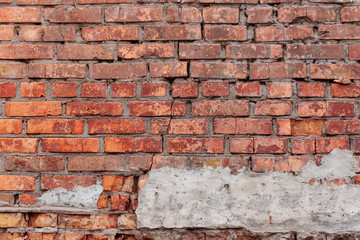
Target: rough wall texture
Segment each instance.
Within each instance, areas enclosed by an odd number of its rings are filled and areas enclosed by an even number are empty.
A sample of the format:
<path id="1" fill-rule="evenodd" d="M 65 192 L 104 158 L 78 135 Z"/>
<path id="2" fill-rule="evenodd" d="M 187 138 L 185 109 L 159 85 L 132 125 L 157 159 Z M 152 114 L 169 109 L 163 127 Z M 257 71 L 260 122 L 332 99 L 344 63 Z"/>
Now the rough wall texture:
<path id="1" fill-rule="evenodd" d="M 358 100 L 360 96 L 360 6 L 350 0 L 44 0 L 0 0 L 0 202 L 0 239 L 37 240 L 196 239 L 359 239 L 358 219 L 360 207 L 358 197 L 360 178 L 355 171 L 336 165 L 342 172 L 337 174 L 326 168 L 322 158 L 337 148 L 351 152 L 335 152 L 335 162 L 356 161 L 360 150 L 360 108 Z M 322 171 L 306 181 L 296 176 L 307 163 L 309 168 L 320 164 Z M 287 182 L 267 172 L 285 171 Z M 207 222 L 212 205 L 221 210 Z M 288 208 L 289 204 L 299 201 L 297 191 L 305 205 Z M 284 214 L 283 204 L 288 207 L 286 222 L 278 224 Z M 276 212 L 263 207 L 274 202 L 278 203 Z M 267 187 L 268 180 L 275 185 L 273 196 Z M 192 220 L 187 222 L 184 216 L 193 212 Z M 233 189 L 248 184 L 253 184 L 245 189 Z M 242 205 L 245 196 L 254 197 Z M 187 205 L 189 197 L 198 202 Z M 310 230 L 300 231 L 310 224 Z M 297 222 L 299 216 L 306 216 Z"/>

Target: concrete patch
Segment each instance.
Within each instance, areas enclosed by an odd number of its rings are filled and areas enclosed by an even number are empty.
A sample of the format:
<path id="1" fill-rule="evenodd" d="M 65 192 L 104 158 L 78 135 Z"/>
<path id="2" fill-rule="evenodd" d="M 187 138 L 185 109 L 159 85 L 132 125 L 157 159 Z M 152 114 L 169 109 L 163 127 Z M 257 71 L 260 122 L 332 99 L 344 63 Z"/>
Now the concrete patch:
<path id="1" fill-rule="evenodd" d="M 325 232 L 332 233 L 360 231 L 360 185 L 346 184 L 342 186 L 331 186 L 317 183 L 313 185 L 307 184 L 311 178 L 323 179 L 348 178 L 355 175 L 358 170 L 357 163 L 350 151 L 335 150 L 324 158 L 320 167 L 312 163 L 303 168 L 300 174 L 296 175 L 284 172 L 276 172 L 260 174 L 244 171 L 240 172 L 236 175 L 232 175 L 229 169 L 205 169 L 201 171 L 172 169 L 166 168 L 151 170 L 145 187 L 140 190 L 139 197 L 139 205 L 136 212 L 138 221 L 138 228 L 236 228 L 243 227 L 253 232 L 285 232 L 292 231 L 308 233 L 315 232 Z"/>

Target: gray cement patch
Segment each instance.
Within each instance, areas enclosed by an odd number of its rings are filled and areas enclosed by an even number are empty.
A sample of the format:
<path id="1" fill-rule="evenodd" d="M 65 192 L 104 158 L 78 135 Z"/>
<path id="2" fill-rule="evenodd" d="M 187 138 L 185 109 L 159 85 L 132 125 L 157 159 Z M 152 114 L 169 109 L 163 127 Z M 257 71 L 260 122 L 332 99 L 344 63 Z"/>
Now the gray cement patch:
<path id="1" fill-rule="evenodd" d="M 136 211 L 138 228 L 236 228 L 243 227 L 253 232 L 282 232 L 293 231 L 306 233 L 317 232 L 325 232 L 332 233 L 360 231 L 360 186 L 349 184 L 331 187 L 325 184 L 307 184 L 311 178 L 328 179 L 347 178 L 355 175 L 358 170 L 357 163 L 350 151 L 335 150 L 324 159 L 321 167 L 311 163 L 302 169 L 301 173 L 296 176 L 291 173 L 277 172 L 258 174 L 244 171 L 232 176 L 229 169 L 205 169 L 201 171 L 172 169 L 168 168 L 151 170 L 145 187 L 140 190 L 139 197 L 139 205 Z"/>

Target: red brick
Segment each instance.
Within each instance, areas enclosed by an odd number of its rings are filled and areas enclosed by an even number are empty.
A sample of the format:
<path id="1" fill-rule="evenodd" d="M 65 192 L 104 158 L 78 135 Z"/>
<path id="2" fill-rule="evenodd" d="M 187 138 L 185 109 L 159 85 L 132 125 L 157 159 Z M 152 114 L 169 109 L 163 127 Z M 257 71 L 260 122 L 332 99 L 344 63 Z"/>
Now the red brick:
<path id="1" fill-rule="evenodd" d="M 187 43 L 180 43 L 179 46 L 179 55 L 180 59 L 213 59 L 220 58 L 221 49 L 221 45 L 219 44 L 207 44 L 203 43 L 199 44 Z"/>
<path id="2" fill-rule="evenodd" d="M 85 152 L 99 152 L 99 140 L 96 138 L 43 138 L 42 141 L 42 148 L 44 152 L 72 152 L 76 153 L 76 152 L 80 153 Z"/>
<path id="3" fill-rule="evenodd" d="M 360 79 L 360 64 L 311 64 L 311 78 L 316 79 L 326 79 L 345 80 L 347 81 L 351 79 Z"/>
<path id="4" fill-rule="evenodd" d="M 154 156 L 153 159 L 152 169 L 159 169 L 165 167 L 176 168 L 181 169 L 185 169 L 187 165 L 187 157 L 171 156 Z"/>
<path id="5" fill-rule="evenodd" d="M 61 60 L 110 60 L 114 59 L 114 52 L 105 48 L 105 47 L 98 45 L 60 45 L 57 47 L 58 59 Z"/>
<path id="6" fill-rule="evenodd" d="M 319 35 L 319 39 L 330 39 L 349 40 L 353 40 L 360 39 L 360 26 L 354 25 L 353 25 L 352 25 L 330 24 L 332 25 L 319 25 L 318 27 Z"/>
<path id="7" fill-rule="evenodd" d="M 136 83 L 127 82 L 121 83 L 123 82 L 120 82 L 116 83 L 112 83 L 111 86 L 111 97 L 117 98 L 130 97 L 134 97 L 136 94 Z"/>
<path id="8" fill-rule="evenodd" d="M 64 170 L 64 158 L 62 157 L 44 156 L 34 156 L 28 157 L 14 156 L 10 156 L 5 158 L 5 170 L 10 171 L 26 171 L 30 172 L 35 171 L 60 171 Z"/>
<path id="9" fill-rule="evenodd" d="M 188 76 L 187 69 L 187 62 L 172 62 L 170 63 L 150 63 L 150 77 L 157 78 L 162 77 L 169 78 L 182 77 L 186 77 Z"/>
<path id="10" fill-rule="evenodd" d="M 128 176 L 110 175 L 103 175 L 103 185 L 104 191 L 116 191 L 129 192 L 133 192 L 134 184 L 134 177 L 132 176 Z"/>
<path id="11" fill-rule="evenodd" d="M 254 113 L 256 115 L 264 115 L 277 116 L 290 115 L 291 113 L 291 102 L 280 102 L 266 101 L 256 102 Z"/>
<path id="12" fill-rule="evenodd" d="M 206 119 L 172 119 L 169 126 L 169 134 L 178 134 L 182 135 L 193 134 L 207 134 L 208 130 L 207 127 L 207 123 L 208 123 Z"/>
<path id="13" fill-rule="evenodd" d="M 41 194 L 29 193 L 31 194 L 20 194 L 19 197 L 19 205 L 22 207 L 31 207 L 39 205 L 39 201 L 38 200 L 41 196 Z"/>
<path id="14" fill-rule="evenodd" d="M 277 120 L 278 128 L 278 135 L 290 135 L 297 136 L 316 135 L 322 135 L 322 129 L 324 125 L 324 124 L 323 120 Z"/>
<path id="15" fill-rule="evenodd" d="M 277 121 L 276 119 L 277 133 L 279 135 L 291 135 L 291 130 L 292 132 L 291 125 L 291 120 L 289 119 L 278 119 Z"/>
<path id="16" fill-rule="evenodd" d="M 210 101 L 194 102 L 192 104 L 192 112 L 194 116 L 248 116 L 249 114 L 249 102 L 247 101 L 235 100 L 214 100 Z"/>
<path id="17" fill-rule="evenodd" d="M 345 120 L 328 120 L 326 123 L 326 134 L 334 135 L 343 134 L 349 134 L 348 131 L 348 126 L 349 121 Z M 357 124 L 358 126 L 360 123 L 360 122 Z M 355 119 L 354 121 L 356 121 Z"/>
<path id="18" fill-rule="evenodd" d="M 201 39 L 201 27 L 197 25 L 194 26 L 190 25 L 165 25 L 159 26 L 161 25 L 157 26 L 145 26 L 144 29 L 144 39 L 147 40 L 197 40 Z"/>
<path id="19" fill-rule="evenodd" d="M 171 102 L 131 102 L 129 103 L 130 115 L 133 116 L 167 116 L 171 115 Z"/>
<path id="20" fill-rule="evenodd" d="M 260 3 L 262 4 L 266 4 L 281 3 L 285 3 L 298 2 L 298 0 L 260 0 Z"/>
<path id="21" fill-rule="evenodd" d="M 304 63 L 250 63 L 250 79 L 270 79 L 293 78 L 305 78 L 307 70 L 306 69 L 306 64 Z"/>
<path id="22" fill-rule="evenodd" d="M 16 84 L 14 83 L 5 82 L 1 82 L 0 85 L 0 97 L 3 98 L 9 98 L 16 97 Z"/>
<path id="23" fill-rule="evenodd" d="M 86 41 L 108 41 L 112 40 L 116 41 L 133 40 L 139 40 L 139 30 L 137 26 L 104 26 L 102 27 L 84 27 L 80 30 L 82 30 L 82 38 Z"/>
<path id="24" fill-rule="evenodd" d="M 46 101 L 40 102 L 35 101 L 31 102 L 6 102 L 5 105 L 5 115 L 8 116 L 20 116 L 24 117 L 35 116 L 54 116 L 61 115 L 61 102 L 59 101 Z"/>
<path id="25" fill-rule="evenodd" d="M 202 90 L 203 96 L 211 97 L 214 96 L 228 96 L 229 94 L 229 86 L 228 82 L 218 81 L 207 81 L 202 84 Z"/>
<path id="26" fill-rule="evenodd" d="M 29 119 L 27 122 L 27 134 L 82 134 L 84 129 L 84 120 L 66 119 L 57 119 L 53 118 L 49 119 L 43 118 L 38 118 L 34 119 Z"/>
<path id="27" fill-rule="evenodd" d="M 230 138 L 230 153 L 253 153 L 254 151 L 254 139 L 252 138 Z"/>
<path id="28" fill-rule="evenodd" d="M 14 26 L 0 26 L 0 40 L 5 41 L 12 41 L 14 36 Z"/>
<path id="29" fill-rule="evenodd" d="M 53 46 L 47 45 L 1 45 L 0 48 L 0 59 L 52 59 L 53 57 Z"/>
<path id="30" fill-rule="evenodd" d="M 76 83 L 66 82 L 54 82 L 56 83 L 52 83 L 52 96 L 55 97 L 76 97 L 77 93 L 77 90 Z"/>
<path id="31" fill-rule="evenodd" d="M 103 214 L 93 215 L 70 215 L 62 214 L 64 215 L 59 215 L 58 220 L 58 227 L 61 229 L 65 228 L 68 229 L 116 229 L 118 226 L 117 222 L 118 220 L 118 215 L 107 215 Z"/>
<path id="32" fill-rule="evenodd" d="M 143 6 L 139 7 L 118 7 L 106 8 L 105 11 L 105 21 L 108 22 L 155 22 L 162 21 L 162 17 L 163 13 L 161 7 L 146 6 Z"/>
<path id="33" fill-rule="evenodd" d="M 58 234 L 58 239 L 56 240 L 69 240 L 67 239 L 74 240 L 86 240 L 86 234 L 69 233 L 61 233 L 63 234 Z"/>
<path id="34" fill-rule="evenodd" d="M 344 56 L 343 50 L 343 46 L 339 45 L 328 44 L 316 45 L 304 45 L 294 44 L 290 44 L 286 46 L 287 48 L 287 57 L 290 59 L 328 59 L 343 58 Z"/>
<path id="35" fill-rule="evenodd" d="M 78 4 L 106 4 L 123 3 L 132 3 L 135 1 L 133 0 L 77 0 Z"/>
<path id="36" fill-rule="evenodd" d="M 21 82 L 21 97 L 26 98 L 36 98 L 45 97 L 46 95 L 46 83 L 40 82 Z M 1 92 L 0 94 L 1 96 Z"/>
<path id="37" fill-rule="evenodd" d="M 0 190 L 3 191 L 34 191 L 35 189 L 35 181 L 36 181 L 35 177 L 29 176 L 9 175 L 0 175 L 0 183 L 1 181 Z"/>
<path id="38" fill-rule="evenodd" d="M 184 116 L 186 114 L 185 103 L 183 102 L 174 102 L 172 106 L 171 113 L 172 116 Z"/>
<path id="39" fill-rule="evenodd" d="M 29 238 L 29 239 L 33 239 L 50 240 L 55 240 L 56 236 L 56 233 L 43 233 L 31 232 L 27 232 L 27 234 Z"/>
<path id="40" fill-rule="evenodd" d="M 119 195 L 115 195 L 111 196 L 111 210 L 126 211 L 130 210 L 131 204 L 130 195 L 128 194 L 121 194 Z"/>
<path id="41" fill-rule="evenodd" d="M 190 67 L 191 77 L 196 78 L 217 78 L 224 79 L 228 78 L 245 79 L 247 75 L 247 64 L 237 63 L 209 63 L 195 62 L 191 62 Z"/>
<path id="42" fill-rule="evenodd" d="M 323 83 L 298 83 L 298 97 L 324 97 L 325 95 L 325 87 Z M 341 86 L 343 86 L 342 84 Z"/>
<path id="43" fill-rule="evenodd" d="M 217 119 L 218 118 L 214 119 L 214 133 L 217 134 L 235 134 L 236 125 L 235 120 L 236 122 L 235 118 L 225 118 Z"/>
<path id="44" fill-rule="evenodd" d="M 146 65 L 145 63 L 115 63 L 113 64 L 90 64 L 89 67 L 90 73 L 90 77 L 96 79 L 131 79 L 145 77 L 147 72 Z"/>
<path id="45" fill-rule="evenodd" d="M 71 171 L 125 171 L 126 169 L 126 158 L 122 156 L 76 156 L 74 157 L 69 157 L 68 160 L 68 170 Z"/>
<path id="46" fill-rule="evenodd" d="M 179 7 L 171 6 L 167 8 L 167 22 L 180 22 L 180 16 Z"/>
<path id="47" fill-rule="evenodd" d="M 105 152 L 147 152 L 151 153 L 162 152 L 162 139 L 157 137 L 143 137 L 145 138 L 140 137 L 136 138 L 130 137 L 126 138 L 110 137 L 106 137 L 104 141 L 105 141 Z"/>
<path id="48" fill-rule="evenodd" d="M 284 171 L 296 171 L 301 165 L 303 158 L 299 157 L 296 157 L 299 159 L 296 159 L 292 156 L 288 158 L 284 157 L 276 156 L 278 157 L 252 157 L 252 170 L 256 172 L 263 172 Z M 291 162 L 290 164 L 290 158 L 292 158 Z"/>
<path id="49" fill-rule="evenodd" d="M 255 4 L 259 1 L 256 0 L 200 0 L 200 3 L 215 3 L 232 4 L 237 4 L 242 3 Z"/>
<path id="50" fill-rule="evenodd" d="M 167 134 L 169 125 L 170 123 L 170 119 L 168 118 L 164 118 L 166 119 L 155 119 L 151 121 L 151 134 Z"/>
<path id="51" fill-rule="evenodd" d="M 57 225 L 57 214 L 51 213 L 30 213 L 29 216 L 29 220 L 28 227 L 40 228 L 45 227 L 56 227 Z"/>
<path id="52" fill-rule="evenodd" d="M 145 133 L 145 121 L 142 119 L 89 119 L 88 122 L 88 133 L 91 134 L 136 134 Z"/>
<path id="53" fill-rule="evenodd" d="M 238 8 L 218 7 L 207 7 L 203 9 L 203 13 L 204 23 L 238 23 L 239 21 L 239 10 Z"/>
<path id="54" fill-rule="evenodd" d="M 0 22 L 5 23 L 40 23 L 41 21 L 41 9 L 39 8 L 32 8 L 12 7 L 1 7 L 0 10 Z"/>
<path id="55" fill-rule="evenodd" d="M 103 209 L 107 208 L 107 206 L 108 196 L 104 195 L 100 195 L 100 196 L 97 202 L 97 208 L 99 209 Z M 107 240 L 107 235 L 106 238 Z"/>
<path id="56" fill-rule="evenodd" d="M 70 78 L 74 79 L 79 78 L 85 78 L 86 70 L 86 65 L 84 64 L 61 64 L 53 63 L 55 64 L 49 63 L 30 63 L 29 66 L 29 78 Z"/>
<path id="57" fill-rule="evenodd" d="M 19 5 L 73 5 L 73 0 L 59 0 L 55 1 L 43 0 L 16 0 L 16 4 Z"/>
<path id="58" fill-rule="evenodd" d="M 50 22 L 57 23 L 101 23 L 101 9 L 99 8 L 74 8 L 70 10 L 69 10 L 65 8 L 45 8 L 44 11 L 44 19 Z"/>
<path id="59" fill-rule="evenodd" d="M 348 150 L 349 148 L 349 139 L 347 138 L 337 138 L 331 137 L 333 138 L 316 138 L 316 153 L 328 153 L 335 149 L 336 148 L 343 150 Z"/>
<path id="60" fill-rule="evenodd" d="M 271 120 L 265 119 L 243 119 L 237 118 L 235 121 L 236 126 L 235 129 L 235 134 L 239 134 L 243 135 L 248 134 L 263 134 L 268 135 L 272 134 L 272 125 Z"/>
<path id="61" fill-rule="evenodd" d="M 25 228 L 27 224 L 26 223 L 25 217 L 23 213 L 0 213 L 0 228 Z M 21 234 L 10 236 L 11 238 L 11 240 L 14 239 L 19 239 Z"/>
<path id="62" fill-rule="evenodd" d="M 25 69 L 26 65 L 21 63 L 0 63 L 0 78 L 5 79 L 17 79 L 24 78 L 25 76 Z"/>
<path id="63" fill-rule="evenodd" d="M 270 98 L 288 98 L 292 97 L 293 94 L 292 89 L 292 83 L 290 82 L 272 82 L 270 83 L 266 83 L 267 91 L 267 97 Z"/>
<path id="64" fill-rule="evenodd" d="M 92 186 L 96 184 L 96 177 L 90 176 L 84 176 L 62 175 L 51 175 L 45 174 L 47 175 L 41 175 L 41 188 L 46 190 L 50 190 L 58 188 L 63 188 L 67 190 L 73 190 L 77 187 L 79 186 L 84 187 L 88 187 Z"/>
<path id="65" fill-rule="evenodd" d="M 301 102 L 299 105 L 298 109 L 298 113 L 300 117 L 312 117 L 317 116 L 315 117 L 330 116 L 345 116 L 349 117 L 354 116 L 354 103 L 350 102 Z"/>
<path id="66" fill-rule="evenodd" d="M 198 88 L 197 90 L 198 85 L 197 83 L 189 82 L 177 82 L 172 85 L 172 96 L 176 98 L 184 98 L 197 97 L 198 95 Z"/>
<path id="67" fill-rule="evenodd" d="M 0 206 L 13 206 L 14 204 L 14 195 L 10 194 L 0 194 Z M 1 234 L 0 236 L 1 238 Z"/>
<path id="68" fill-rule="evenodd" d="M 252 58 L 256 59 L 266 58 L 264 59 L 272 58 L 276 59 L 278 58 L 282 58 L 283 56 L 283 49 L 282 45 L 262 44 L 243 44 L 241 45 L 227 45 L 226 48 L 226 54 L 227 58 L 241 59 L 245 59 Z"/>
<path id="69" fill-rule="evenodd" d="M 142 96 L 145 97 L 158 97 L 165 96 L 167 92 L 167 83 L 143 83 L 141 84 L 142 88 Z"/>
<path id="70" fill-rule="evenodd" d="M 124 59 L 137 59 L 152 56 L 150 57 L 168 58 L 175 57 L 175 47 L 173 43 L 147 43 L 145 44 L 131 44 L 119 45 L 118 48 L 118 56 Z"/>
<path id="71" fill-rule="evenodd" d="M 19 41 L 24 41 L 28 42 L 41 41 L 45 42 L 49 41 L 60 42 L 66 41 L 68 42 L 75 41 L 76 39 L 76 27 L 74 26 L 20 26 L 19 29 Z"/>
<path id="72" fill-rule="evenodd" d="M 83 83 L 81 86 L 81 97 L 86 98 L 104 98 L 106 97 L 107 83 Z"/>
<path id="73" fill-rule="evenodd" d="M 118 102 L 102 102 L 80 101 L 74 101 L 66 104 L 66 115 L 83 116 L 121 116 L 122 114 L 122 103 Z"/>
<path id="74" fill-rule="evenodd" d="M 256 7 L 249 7 L 246 9 L 247 21 L 249 23 L 273 23 L 273 9 L 270 7 L 254 8 Z"/>
<path id="75" fill-rule="evenodd" d="M 314 154 L 315 152 L 315 139 L 292 139 L 291 142 L 292 146 L 291 153 L 294 154 Z"/>
<path id="76" fill-rule="evenodd" d="M 217 138 L 168 138 L 167 141 L 167 148 L 169 153 L 223 153 L 223 139 Z"/>
<path id="77" fill-rule="evenodd" d="M 290 25 L 289 27 L 279 26 L 268 26 L 258 27 L 255 29 L 256 41 L 262 42 L 263 41 L 289 41 L 313 38 L 313 30 L 312 26 L 294 25 Z"/>
<path id="78" fill-rule="evenodd" d="M 221 25 L 217 26 L 211 25 L 205 25 L 204 28 L 205 40 L 208 41 L 245 41 L 248 39 L 247 32 L 247 27 L 245 26 L 233 25 Z"/>
<path id="79" fill-rule="evenodd" d="M 279 22 L 292 22 L 297 19 L 300 18 L 306 18 L 312 21 L 313 22 L 334 22 L 336 17 L 336 13 L 334 9 L 326 7 L 314 6 L 298 6 L 294 7 L 283 7 L 279 8 L 278 13 L 278 18 Z"/>
<path id="80" fill-rule="evenodd" d="M 355 153 L 359 153 L 360 151 L 360 139 L 354 139 L 354 151 Z"/>
<path id="81" fill-rule="evenodd" d="M 153 164 L 152 157 L 153 156 L 142 156 L 138 155 L 140 156 L 131 156 L 130 161 L 130 169 L 133 170 L 139 170 L 146 171 L 150 170 L 151 167 L 152 169 L 152 162 Z"/>
<path id="82" fill-rule="evenodd" d="M 254 138 L 254 153 L 286 153 L 286 139 L 282 138 L 272 139 L 274 138 Z"/>
<path id="83" fill-rule="evenodd" d="M 353 22 L 360 21 L 359 12 L 360 14 L 360 7 L 358 6 L 347 6 L 342 8 L 340 14 L 341 12 L 341 22 Z"/>
<path id="84" fill-rule="evenodd" d="M 260 97 L 261 95 L 261 89 L 260 91 L 261 85 L 258 83 L 252 83 L 238 82 L 240 83 L 236 83 L 235 89 L 236 93 L 237 96 L 246 97 Z"/>
<path id="85" fill-rule="evenodd" d="M 349 46 L 348 47 L 349 55 L 349 59 L 352 60 L 360 60 L 360 45 L 351 45 Z"/>

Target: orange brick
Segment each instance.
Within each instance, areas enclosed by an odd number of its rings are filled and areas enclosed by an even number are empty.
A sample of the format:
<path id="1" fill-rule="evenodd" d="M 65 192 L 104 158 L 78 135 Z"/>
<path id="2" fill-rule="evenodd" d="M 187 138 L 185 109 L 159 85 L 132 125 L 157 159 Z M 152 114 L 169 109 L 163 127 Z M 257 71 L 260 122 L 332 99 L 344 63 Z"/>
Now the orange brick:
<path id="1" fill-rule="evenodd" d="M 41 21 L 41 9 L 39 8 L 34 8 L 10 7 L 12 8 L 6 7 L 1 7 L 0 12 L 0 22 L 5 23 L 40 23 Z"/>
<path id="2" fill-rule="evenodd" d="M 61 60 L 110 60 L 114 59 L 114 52 L 100 45 L 60 45 L 57 47 L 58 59 Z"/>
<path id="3" fill-rule="evenodd" d="M 150 77 L 156 78 L 163 77 L 167 78 L 182 77 L 186 77 L 188 76 L 187 69 L 187 63 L 185 62 L 174 62 L 170 63 L 150 63 Z"/>
<path id="4" fill-rule="evenodd" d="M 162 58 L 168 58 L 175 57 L 175 48 L 174 44 L 170 43 L 147 43 L 145 44 L 131 44 L 119 45 L 118 48 L 118 56 L 125 59 L 135 59 L 144 58 L 150 56 Z"/>
<path id="5" fill-rule="evenodd" d="M 73 79 L 80 78 L 84 78 L 86 73 L 86 65 L 84 64 L 61 64 L 53 63 L 55 64 L 47 63 L 33 63 L 29 64 L 29 78 L 68 78 Z"/>
<path id="6" fill-rule="evenodd" d="M 126 138 L 108 137 L 104 138 L 105 144 L 105 152 L 147 152 L 151 153 L 162 152 L 162 139 L 157 137 L 140 137 L 134 138 L 130 137 Z"/>
<path id="7" fill-rule="evenodd" d="M 155 22 L 162 21 L 162 18 L 163 12 L 161 7 L 149 6 L 141 6 L 137 7 L 116 7 L 106 8 L 105 11 L 105 21 L 108 22 Z"/>
<path id="8" fill-rule="evenodd" d="M 254 153 L 285 153 L 286 151 L 286 139 L 282 138 L 254 138 Z"/>
<path id="9" fill-rule="evenodd" d="M 44 174 L 46 175 L 41 175 L 41 185 L 42 189 L 48 190 L 49 189 L 63 188 L 67 190 L 72 190 L 76 188 L 78 186 L 84 187 L 88 187 L 92 186 L 96 184 L 96 177 L 90 176 L 83 176 L 61 175 L 52 175 Z"/>
<path id="10" fill-rule="evenodd" d="M 198 93 L 198 88 L 197 90 L 198 85 L 197 83 L 189 82 L 177 82 L 172 85 L 172 96 L 176 98 L 182 98 L 197 97 Z"/>
<path id="11" fill-rule="evenodd" d="M 31 176 L 5 175 L 0 175 L 0 183 L 1 181 L 0 190 L 3 191 L 34 191 L 35 189 L 35 183 L 36 179 L 35 178 Z M 2 225 L 1 222 L 0 225 Z"/>
<path id="12" fill-rule="evenodd" d="M 76 27 L 74 26 L 20 26 L 19 29 L 19 41 L 32 42 L 39 41 L 48 42 L 46 41 L 57 42 L 62 42 L 67 41 L 71 42 L 76 40 Z"/>
<path id="13" fill-rule="evenodd" d="M 15 83 L 5 82 L 1 82 L 0 85 L 0 97 L 3 98 L 9 98 L 16 97 L 16 85 Z"/>
<path id="14" fill-rule="evenodd" d="M 288 98 L 292 97 L 293 94 L 292 89 L 292 84 L 289 82 L 271 82 L 273 83 L 268 83 L 266 84 L 267 90 L 267 97 L 270 98 Z"/>
<path id="15" fill-rule="evenodd" d="M 136 94 L 136 83 L 131 83 L 126 82 L 122 83 L 112 83 L 111 86 L 111 96 L 115 98 L 130 97 L 134 97 Z"/>
<path id="16" fill-rule="evenodd" d="M 254 139 L 252 138 L 231 138 L 230 141 L 230 153 L 253 153 L 254 151 Z"/>
<path id="17" fill-rule="evenodd" d="M 5 41 L 12 41 L 14 36 L 14 26 L 0 26 L 0 40 Z"/>
<path id="18" fill-rule="evenodd" d="M 226 100 L 222 101 L 218 100 L 213 100 L 211 101 L 193 102 L 192 105 L 192 111 L 194 116 L 248 116 L 249 114 L 249 102 L 247 101 L 235 100 Z"/>
<path id="19" fill-rule="evenodd" d="M 86 98 L 105 98 L 106 96 L 107 84 L 105 83 L 83 83 L 81 86 L 81 97 Z"/>
<path id="20" fill-rule="evenodd" d="M 14 156 L 10 156 L 5 158 L 5 170 L 10 171 L 26 171 L 30 172 L 35 171 L 60 171 L 64 170 L 65 163 L 64 162 L 64 158 L 62 157 L 44 156 L 34 156 L 28 157 Z"/>
<path id="21" fill-rule="evenodd" d="M 53 57 L 53 46 L 47 45 L 1 45 L 0 48 L 0 59 L 52 59 Z"/>
<path id="22" fill-rule="evenodd" d="M 21 82 L 21 97 L 28 98 L 35 98 L 46 97 L 46 83 L 40 82 L 41 83 L 35 82 Z"/>
<path id="23" fill-rule="evenodd" d="M 101 102 L 81 101 L 74 101 L 66 104 L 66 115 L 83 116 L 97 116 L 95 115 L 104 116 L 121 116 L 122 114 L 122 103 L 118 102 Z"/>
<path id="24" fill-rule="evenodd" d="M 44 152 L 99 152 L 99 140 L 96 138 L 43 138 L 42 141 L 42 148 Z"/>
<path id="25" fill-rule="evenodd" d="M 86 41 L 108 41 L 112 40 L 116 41 L 133 40 L 138 40 L 139 38 L 139 31 L 137 26 L 106 26 L 102 27 L 84 27 L 80 30 L 82 30 L 82 38 Z"/>
<path id="26" fill-rule="evenodd" d="M 37 153 L 38 151 L 38 146 L 39 140 L 35 138 L 0 138 L 0 152 L 15 153 Z"/>
<path id="27" fill-rule="evenodd" d="M 74 8 L 70 10 L 69 10 L 65 8 L 45 8 L 44 11 L 44 19 L 50 22 L 57 23 L 101 23 L 101 9 L 99 8 Z"/>
<path id="28" fill-rule="evenodd" d="M 57 225 L 57 214 L 51 213 L 30 213 L 29 216 L 29 227 L 35 227 L 39 228 L 46 227 L 56 227 Z"/>
<path id="29" fill-rule="evenodd" d="M 134 188 L 134 177 L 132 176 L 111 175 L 103 175 L 103 185 L 104 191 L 116 191 L 129 192 L 133 192 Z"/>
<path id="30" fill-rule="evenodd" d="M 24 214 L 20 213 L 0 213 L 0 228 L 25 228 L 26 226 L 26 222 Z M 21 237 L 20 234 L 16 236 L 15 234 L 14 238 L 16 239 L 16 238 Z M 9 236 L 12 237 L 13 237 L 13 236 Z"/>
<path id="31" fill-rule="evenodd" d="M 76 83 L 66 82 L 55 82 L 57 83 L 52 83 L 52 91 L 53 97 L 76 97 L 77 93 Z"/>
<path id="32" fill-rule="evenodd" d="M 107 215 L 103 214 L 93 215 L 69 215 L 63 214 L 65 215 L 59 215 L 58 220 L 58 227 L 62 229 L 64 228 L 69 229 L 116 229 L 118 226 L 118 216 L 116 215 Z"/>
<path id="33" fill-rule="evenodd" d="M 129 103 L 130 115 L 135 116 L 169 116 L 171 113 L 171 102 L 131 102 Z"/>
<path id="34" fill-rule="evenodd" d="M 5 115 L 8 116 L 21 116 L 25 117 L 30 116 L 54 116 L 61 115 L 61 102 L 57 101 L 45 101 L 41 102 L 6 102 L 5 105 Z"/>
<path id="35" fill-rule="evenodd" d="M 145 133 L 145 121 L 142 119 L 89 119 L 88 122 L 88 133 L 91 134 L 136 134 Z"/>
<path id="36" fill-rule="evenodd" d="M 169 134 L 177 134 L 181 135 L 192 134 L 207 134 L 208 131 L 207 126 L 207 120 L 205 119 L 172 119 L 169 126 Z"/>
<path id="37" fill-rule="evenodd" d="M 68 162 L 68 170 L 71 171 L 125 171 L 126 169 L 126 158 L 122 156 L 76 156 L 74 157 L 69 157 Z"/>
<path id="38" fill-rule="evenodd" d="M 223 151 L 223 139 L 217 138 L 168 138 L 167 141 L 168 152 L 171 153 L 222 153 Z"/>
<path id="39" fill-rule="evenodd" d="M 29 119 L 27 122 L 27 133 L 30 134 L 82 134 L 84 130 L 84 120 L 66 119 L 52 119 L 39 118 L 35 119 Z"/>

